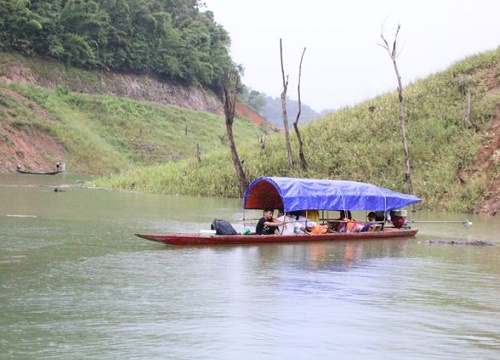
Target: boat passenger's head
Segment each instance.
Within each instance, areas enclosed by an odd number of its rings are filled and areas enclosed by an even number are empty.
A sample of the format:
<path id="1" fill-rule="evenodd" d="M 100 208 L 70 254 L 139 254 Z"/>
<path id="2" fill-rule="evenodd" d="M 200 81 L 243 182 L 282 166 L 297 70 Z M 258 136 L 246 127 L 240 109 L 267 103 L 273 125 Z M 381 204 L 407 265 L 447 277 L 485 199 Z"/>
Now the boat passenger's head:
<path id="1" fill-rule="evenodd" d="M 266 219 L 270 219 L 272 218 L 274 213 L 274 209 L 270 207 L 269 207 L 265 209 L 264 210 L 263 214 Z"/>

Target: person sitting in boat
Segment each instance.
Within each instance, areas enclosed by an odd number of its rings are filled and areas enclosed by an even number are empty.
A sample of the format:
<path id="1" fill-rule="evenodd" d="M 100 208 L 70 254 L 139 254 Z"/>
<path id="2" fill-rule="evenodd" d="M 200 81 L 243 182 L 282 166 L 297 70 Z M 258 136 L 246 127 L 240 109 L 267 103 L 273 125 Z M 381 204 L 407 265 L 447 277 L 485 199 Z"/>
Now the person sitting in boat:
<path id="1" fill-rule="evenodd" d="M 394 210 L 390 212 L 390 216 L 391 220 L 390 220 L 395 228 L 401 228 L 406 226 L 406 211 L 404 210 Z"/>
<path id="2" fill-rule="evenodd" d="M 297 224 L 295 233 L 300 234 L 306 233 L 310 233 L 313 228 L 317 226 L 317 222 L 310 219 L 305 216 L 304 211 L 296 211 L 290 213 L 293 218 L 295 219 L 296 223 Z"/>
<path id="3" fill-rule="evenodd" d="M 278 212 L 278 216 L 276 220 L 280 221 L 283 225 L 278 227 L 280 235 L 291 235 L 301 233 L 300 229 L 300 225 L 296 222 L 295 218 L 291 216 L 291 213 L 288 213 L 284 214 L 283 210 L 279 208 Z"/>
<path id="4" fill-rule="evenodd" d="M 345 232 L 360 232 L 358 231 L 362 229 L 361 228 L 357 228 L 357 222 L 352 216 L 351 211 L 347 211 L 347 220 L 345 228 Z"/>
<path id="5" fill-rule="evenodd" d="M 373 231 L 377 231 L 381 229 L 381 224 L 377 222 L 377 216 L 375 212 L 369 212 L 367 216 L 368 220 L 368 221 L 365 225 L 361 230 L 361 232 Z"/>
<path id="6" fill-rule="evenodd" d="M 328 221 L 329 228 L 331 231 L 338 232 L 346 232 L 347 230 L 347 226 L 350 220 L 352 220 L 352 216 L 350 211 L 348 211 L 340 210 L 340 215 L 338 219 L 336 219 Z"/>
<path id="7" fill-rule="evenodd" d="M 273 219 L 274 212 L 274 208 L 266 208 L 263 213 L 263 217 L 259 219 L 256 228 L 256 234 L 263 235 L 279 235 L 279 226 L 284 224 L 282 222 L 276 219 Z"/>
<path id="8" fill-rule="evenodd" d="M 380 231 L 381 230 L 383 230 L 386 222 L 391 222 L 390 211 L 375 211 L 376 218 L 375 216 L 376 221 L 381 225 Z"/>

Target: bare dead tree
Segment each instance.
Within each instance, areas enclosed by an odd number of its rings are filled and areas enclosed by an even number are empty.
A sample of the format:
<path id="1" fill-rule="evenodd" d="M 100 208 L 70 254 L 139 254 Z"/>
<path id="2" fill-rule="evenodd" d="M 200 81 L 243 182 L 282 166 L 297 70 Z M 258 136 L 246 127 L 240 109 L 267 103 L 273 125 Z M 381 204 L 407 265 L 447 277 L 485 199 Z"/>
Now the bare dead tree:
<path id="1" fill-rule="evenodd" d="M 302 64 L 306 48 L 304 48 L 301 58 L 299 68 L 298 91 L 298 111 L 295 122 L 293 124 L 295 131 L 299 144 L 299 153 L 301 164 L 301 166 L 302 170 L 307 171 L 308 169 L 308 164 L 305 158 L 304 152 L 303 149 L 303 142 L 299 131 L 298 124 L 301 113 L 301 94 L 300 90 L 301 76 L 301 72 Z"/>
<path id="2" fill-rule="evenodd" d="M 201 162 L 201 150 L 198 142 L 196 145 L 196 158 L 199 165 Z"/>
<path id="3" fill-rule="evenodd" d="M 466 96 L 466 100 L 464 108 L 464 123 L 467 128 L 471 128 L 472 126 L 472 124 L 470 120 L 471 108 L 471 95 L 469 91 Z"/>
<path id="4" fill-rule="evenodd" d="M 226 82 L 223 87 L 222 92 L 222 100 L 224 107 L 226 129 L 233 163 L 238 177 L 240 190 L 240 196 L 243 196 L 249 184 L 241 162 L 238 155 L 234 139 L 232 127 L 235 115 L 235 108 L 237 92 L 239 85 L 239 78 L 235 75 L 234 71 L 230 71 L 227 76 Z"/>
<path id="5" fill-rule="evenodd" d="M 471 106 L 471 95 L 469 89 L 467 76 L 461 75 L 459 78 L 459 86 L 461 93 L 465 96 L 466 100 L 465 101 L 463 115 L 464 113 L 464 123 L 467 128 L 471 128 L 472 124 L 470 120 Z"/>
<path id="6" fill-rule="evenodd" d="M 263 134 L 261 138 L 260 139 L 260 143 L 261 153 L 265 150 L 266 146 L 266 141 L 267 139 L 266 134 Z"/>
<path id="7" fill-rule="evenodd" d="M 398 41 L 398 37 L 401 26 L 402 25 L 398 25 L 394 38 L 393 44 L 391 48 L 384 36 L 383 32 L 382 30 L 381 37 L 384 44 L 378 44 L 382 47 L 387 51 L 392 61 L 393 65 L 397 78 L 398 84 L 399 106 L 400 123 L 401 127 L 402 139 L 404 153 L 405 159 L 405 178 L 407 185 L 409 194 L 413 194 L 413 187 L 412 183 L 411 174 L 410 160 L 407 141 L 407 135 L 404 102 L 402 80 L 398 68 L 396 60 L 398 55 L 397 50 Z M 414 210 L 413 205 L 412 206 L 412 210 Z"/>
<path id="8" fill-rule="evenodd" d="M 286 106 L 286 96 L 288 84 L 288 76 L 285 77 L 283 61 L 282 40 L 280 38 L 280 55 L 282 76 L 283 86 L 283 92 L 281 93 L 282 113 L 285 135 L 285 142 L 288 159 L 289 169 L 292 170 L 294 166 L 293 161 L 293 157 L 290 140 L 289 131 L 289 127 Z"/>

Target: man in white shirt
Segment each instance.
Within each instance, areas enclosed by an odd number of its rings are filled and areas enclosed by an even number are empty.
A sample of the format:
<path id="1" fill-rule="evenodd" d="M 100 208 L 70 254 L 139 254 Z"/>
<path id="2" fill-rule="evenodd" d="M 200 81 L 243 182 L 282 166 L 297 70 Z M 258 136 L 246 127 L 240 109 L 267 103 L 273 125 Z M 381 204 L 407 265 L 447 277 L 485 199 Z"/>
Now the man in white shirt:
<path id="1" fill-rule="evenodd" d="M 316 222 L 310 220 L 303 216 L 299 215 L 300 212 L 295 213 L 298 215 L 292 215 L 288 212 L 285 216 L 280 209 L 278 220 L 281 221 L 285 224 L 283 227 L 279 227 L 279 231 L 280 231 L 282 235 L 302 234 L 307 233 L 310 228 L 316 226 Z"/>
<path id="2" fill-rule="evenodd" d="M 300 224 L 298 224 L 294 217 L 289 216 L 288 214 L 284 215 L 282 211 L 280 209 L 277 220 L 281 221 L 284 225 L 279 227 L 279 232 L 280 230 L 281 235 L 290 235 L 303 233 L 300 229 Z"/>

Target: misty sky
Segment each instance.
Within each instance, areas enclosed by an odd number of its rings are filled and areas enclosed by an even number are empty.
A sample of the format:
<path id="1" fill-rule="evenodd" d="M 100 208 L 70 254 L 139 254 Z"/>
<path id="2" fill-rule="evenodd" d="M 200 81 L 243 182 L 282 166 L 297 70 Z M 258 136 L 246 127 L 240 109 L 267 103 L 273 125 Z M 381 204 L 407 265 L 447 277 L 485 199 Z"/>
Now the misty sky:
<path id="1" fill-rule="evenodd" d="M 245 68 L 243 83 L 253 89 L 273 97 L 279 97 L 283 89 L 279 50 L 280 37 L 283 42 L 284 66 L 289 79 L 288 96 L 297 100 L 298 73 L 302 50 L 306 48 L 302 69 L 301 90 L 301 101 L 316 110 L 336 109 L 369 99 L 397 88 L 397 80 L 392 63 L 387 53 L 380 45 L 382 32 L 389 42 L 393 41 L 397 25 L 401 24 L 399 39 L 400 51 L 397 61 L 404 85 L 445 69 L 454 63 L 474 54 L 488 50 L 493 50 L 500 46 L 500 0 L 432 0 L 408 1 L 384 0 L 354 0 L 346 1 L 324 0 L 294 1 L 284 0 L 205 0 L 208 9 L 214 12 L 216 22 L 222 25 L 229 33 L 232 40 L 231 55 L 234 61 Z"/>

